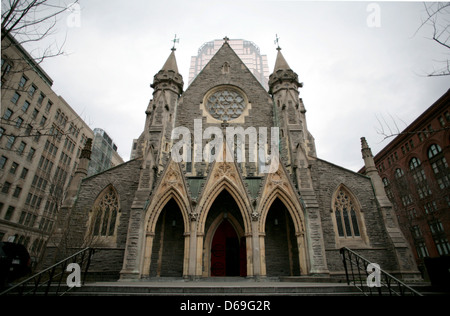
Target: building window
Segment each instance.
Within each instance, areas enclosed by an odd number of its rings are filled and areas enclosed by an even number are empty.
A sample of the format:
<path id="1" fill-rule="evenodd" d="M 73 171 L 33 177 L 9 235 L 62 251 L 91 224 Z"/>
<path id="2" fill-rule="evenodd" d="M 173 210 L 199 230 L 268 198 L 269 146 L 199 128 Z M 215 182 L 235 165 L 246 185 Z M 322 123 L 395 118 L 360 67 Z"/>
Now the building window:
<path id="1" fill-rule="evenodd" d="M 22 170 L 20 177 L 21 179 L 25 179 L 28 173 L 28 169 L 24 167 Z"/>
<path id="2" fill-rule="evenodd" d="M 19 87 L 22 88 L 23 88 L 28 80 L 25 76 L 22 76 L 19 82 Z"/>
<path id="3" fill-rule="evenodd" d="M 45 97 L 45 96 L 46 95 L 41 92 L 37 101 L 37 103 L 40 107 L 41 106 L 43 101 Z"/>
<path id="4" fill-rule="evenodd" d="M 422 241 L 417 243 L 416 244 L 416 250 L 419 258 L 429 257 L 429 254 L 426 246 L 424 242 Z"/>
<path id="5" fill-rule="evenodd" d="M 27 112 L 28 109 L 30 105 L 31 104 L 27 101 L 25 101 L 22 107 L 22 111 L 25 112 Z"/>
<path id="6" fill-rule="evenodd" d="M 13 113 L 13 111 L 12 110 L 8 108 L 7 110 L 6 108 L 4 115 L 3 114 L 3 119 L 8 120 L 9 120 Z"/>
<path id="7" fill-rule="evenodd" d="M 6 147 L 8 149 L 12 149 L 13 146 L 15 141 L 15 136 L 11 136 L 13 135 L 9 136 L 8 135 Z"/>
<path id="8" fill-rule="evenodd" d="M 53 104 L 50 100 L 48 100 L 45 110 L 47 112 L 49 112 Z"/>
<path id="9" fill-rule="evenodd" d="M 11 174 L 15 174 L 18 168 L 19 164 L 15 162 L 13 162 L 11 166 L 10 171 Z"/>
<path id="10" fill-rule="evenodd" d="M 16 128 L 20 128 L 22 125 L 24 120 L 20 117 L 17 117 L 16 122 Z"/>
<path id="11" fill-rule="evenodd" d="M 5 165 L 7 161 L 7 157 L 3 156 L 0 158 L 0 170 L 4 169 Z"/>
<path id="12" fill-rule="evenodd" d="M 8 193 L 11 186 L 11 183 L 7 182 L 4 182 L 2 189 L 2 191 L 1 192 L 6 194 Z"/>
<path id="13" fill-rule="evenodd" d="M 450 253 L 450 245 L 447 238 L 443 237 L 438 237 L 433 239 L 436 245 L 439 255 L 443 256 L 445 255 L 449 255 Z"/>
<path id="14" fill-rule="evenodd" d="M 436 144 L 432 144 L 428 150 L 428 157 L 435 176 L 440 189 L 446 188 L 450 186 L 449 173 L 448 163 L 447 163 L 440 146 Z"/>
<path id="15" fill-rule="evenodd" d="M 5 214 L 4 218 L 5 220 L 9 220 L 11 219 L 13 214 L 15 210 L 15 207 L 11 206 L 9 206 Z"/>
<path id="16" fill-rule="evenodd" d="M 33 97 L 37 89 L 38 88 L 34 85 L 31 85 L 28 91 L 29 96 L 32 97 Z"/>
<path id="17" fill-rule="evenodd" d="M 13 97 L 12 96 L 11 102 L 16 105 L 17 105 L 17 103 L 20 97 L 20 93 L 19 95 L 16 91 Z"/>
<path id="18" fill-rule="evenodd" d="M 416 184 L 418 193 L 420 198 L 423 198 L 430 195 L 432 193 L 427 182 L 426 183 L 426 178 L 425 173 L 421 165 L 421 161 L 417 158 L 413 157 L 410 161 L 409 165 L 411 173 Z"/>
<path id="19" fill-rule="evenodd" d="M 398 168 L 396 169 L 394 174 L 397 179 L 399 179 L 404 176 L 404 173 L 402 169 Z"/>
<path id="20" fill-rule="evenodd" d="M 28 154 L 27 159 L 28 161 L 32 161 L 33 158 L 35 153 L 35 149 L 34 148 L 30 148 L 30 150 Z"/>
<path id="21" fill-rule="evenodd" d="M 342 186 L 338 191 L 334 200 L 334 213 L 336 224 L 337 232 L 339 237 L 349 238 L 352 237 L 360 237 L 360 227 L 358 218 L 359 216 L 359 211 L 355 203 L 347 190 Z"/>
<path id="22" fill-rule="evenodd" d="M 119 203 L 117 194 L 113 187 L 109 185 L 100 196 L 100 198 L 95 204 L 93 208 L 94 223 L 93 224 L 93 236 L 113 236 L 115 232 L 116 223 L 119 211 Z"/>
<path id="23" fill-rule="evenodd" d="M 14 194 L 13 192 L 13 197 L 17 198 L 19 197 L 22 190 L 22 188 L 18 186 L 15 188 Z"/>

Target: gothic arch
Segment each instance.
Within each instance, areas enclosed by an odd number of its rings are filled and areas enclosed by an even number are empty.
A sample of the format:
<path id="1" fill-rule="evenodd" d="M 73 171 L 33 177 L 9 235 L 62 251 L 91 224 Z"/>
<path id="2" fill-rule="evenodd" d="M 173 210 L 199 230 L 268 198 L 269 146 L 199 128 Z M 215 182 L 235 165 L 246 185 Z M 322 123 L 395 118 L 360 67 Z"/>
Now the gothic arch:
<path id="1" fill-rule="evenodd" d="M 152 199 L 156 202 L 147 208 L 145 218 L 145 228 L 144 226 L 145 235 L 143 239 L 144 244 L 143 248 L 144 254 L 141 265 L 142 276 L 147 278 L 150 274 L 151 259 L 156 228 L 157 223 L 160 216 L 166 205 L 172 200 L 176 203 L 183 219 L 184 232 L 185 240 L 184 245 L 183 275 L 187 275 L 188 264 L 187 264 L 189 253 L 189 236 L 190 234 L 189 215 L 188 207 L 185 201 L 176 189 L 172 188 L 165 192 L 162 196 Z"/>
<path id="2" fill-rule="evenodd" d="M 188 233 L 190 228 L 189 223 L 189 208 L 186 201 L 180 194 L 177 190 L 171 188 L 165 192 L 162 196 L 158 196 L 158 198 L 155 198 L 156 201 L 154 205 L 149 205 L 146 211 L 146 219 L 145 221 L 146 225 L 145 230 L 147 234 L 154 233 L 157 221 L 162 211 L 168 202 L 172 199 L 176 202 L 181 212 L 186 233 Z"/>
<path id="3" fill-rule="evenodd" d="M 297 241 L 298 255 L 300 274 L 305 275 L 309 273 L 310 268 L 308 264 L 309 260 L 307 248 L 307 240 L 303 210 L 300 204 L 292 199 L 290 194 L 283 188 L 277 185 L 266 197 L 262 202 L 261 205 L 259 224 L 260 245 L 261 251 L 261 269 L 262 275 L 266 275 L 265 246 L 265 238 L 266 234 L 265 229 L 267 217 L 270 210 L 273 204 L 278 198 L 287 210 L 294 225 L 296 241 Z"/>
<path id="4" fill-rule="evenodd" d="M 152 195 L 149 197 L 151 202 L 145 206 L 145 216 L 142 229 L 144 234 L 142 243 L 143 254 L 140 265 L 141 276 L 148 277 L 150 272 L 151 257 L 156 226 L 161 213 L 169 201 L 173 199 L 177 205 L 181 213 L 183 219 L 185 242 L 183 270 L 183 275 L 187 275 L 189 250 L 190 228 L 189 220 L 190 206 L 184 180 L 179 164 L 171 161 L 165 170 L 160 182 L 154 190 Z"/>
<path id="5" fill-rule="evenodd" d="M 85 243 L 95 244 L 99 246 L 114 246 L 116 242 L 117 232 L 117 228 L 120 221 L 121 210 L 120 205 L 120 197 L 114 185 L 110 183 L 98 194 L 89 213 L 89 216 L 87 224 L 87 228 L 85 239 Z"/>
<path id="6" fill-rule="evenodd" d="M 251 232 L 251 221 L 250 217 L 251 209 L 247 196 L 243 196 L 242 190 L 239 190 L 228 178 L 224 177 L 223 179 L 207 192 L 203 196 L 198 206 L 199 214 L 198 228 L 198 233 L 203 234 L 204 232 L 206 219 L 212 205 L 222 191 L 225 190 L 230 194 L 236 203 L 239 209 L 243 219 L 244 225 L 244 232 Z"/>
<path id="7" fill-rule="evenodd" d="M 299 203 L 293 200 L 288 192 L 284 188 L 277 186 L 271 191 L 261 203 L 260 218 L 260 233 L 263 234 L 265 233 L 265 224 L 268 213 L 274 201 L 278 198 L 284 204 L 288 211 L 294 224 L 296 230 L 296 234 L 304 234 L 305 230 L 305 224 L 303 211 Z"/>
<path id="8" fill-rule="evenodd" d="M 202 246 L 197 249 L 196 262 L 196 275 L 201 276 L 209 276 L 209 269 L 208 262 L 203 260 L 205 256 L 209 256 L 210 250 L 205 243 L 205 238 L 209 237 L 205 235 L 206 221 L 213 205 L 216 200 L 223 191 L 226 191 L 234 201 L 242 218 L 243 225 L 242 229 L 247 241 L 246 253 L 247 257 L 247 275 L 253 275 L 252 265 L 251 267 L 252 248 L 250 240 L 251 230 L 251 207 L 240 179 L 235 169 L 227 163 L 221 162 L 216 162 L 212 172 L 205 190 L 197 207 L 198 212 L 197 231 L 197 244 Z M 237 184 L 232 182 L 229 178 L 230 176 Z M 227 169 L 224 173 L 222 169 Z M 240 182 L 241 189 L 238 188 Z M 218 179 L 217 183 L 213 182 Z"/>

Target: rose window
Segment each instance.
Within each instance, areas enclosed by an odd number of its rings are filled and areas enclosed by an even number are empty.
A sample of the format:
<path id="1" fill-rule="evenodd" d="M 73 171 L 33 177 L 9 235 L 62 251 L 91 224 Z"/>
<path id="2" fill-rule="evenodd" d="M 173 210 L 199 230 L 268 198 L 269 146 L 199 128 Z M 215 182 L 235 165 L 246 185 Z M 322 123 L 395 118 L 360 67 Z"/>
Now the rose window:
<path id="1" fill-rule="evenodd" d="M 230 121 L 235 119 L 239 117 L 243 112 L 246 106 L 245 100 L 241 93 L 235 90 L 227 89 L 219 90 L 213 93 L 207 98 L 206 103 L 206 108 L 212 117 L 218 120 L 225 121 Z"/>

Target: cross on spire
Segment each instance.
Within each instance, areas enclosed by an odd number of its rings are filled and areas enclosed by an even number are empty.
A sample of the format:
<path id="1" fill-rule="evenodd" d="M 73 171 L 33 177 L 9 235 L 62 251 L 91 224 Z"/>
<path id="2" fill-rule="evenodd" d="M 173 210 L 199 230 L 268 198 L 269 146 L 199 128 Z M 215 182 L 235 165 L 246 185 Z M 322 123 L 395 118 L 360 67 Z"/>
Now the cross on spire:
<path id="1" fill-rule="evenodd" d="M 276 33 L 276 38 L 274 42 L 275 45 L 276 43 L 277 47 L 276 49 L 278 50 L 282 50 L 281 49 L 279 45 L 279 39 L 280 39 Z"/>
<path id="2" fill-rule="evenodd" d="M 223 39 L 225 43 L 228 43 L 229 39 L 226 35 Z"/>
<path id="3" fill-rule="evenodd" d="M 175 36 L 173 40 L 171 41 L 174 43 L 172 48 L 170 49 L 173 51 L 175 51 L 176 50 L 175 46 L 177 42 L 178 44 L 180 39 L 176 37 L 176 33 Z"/>

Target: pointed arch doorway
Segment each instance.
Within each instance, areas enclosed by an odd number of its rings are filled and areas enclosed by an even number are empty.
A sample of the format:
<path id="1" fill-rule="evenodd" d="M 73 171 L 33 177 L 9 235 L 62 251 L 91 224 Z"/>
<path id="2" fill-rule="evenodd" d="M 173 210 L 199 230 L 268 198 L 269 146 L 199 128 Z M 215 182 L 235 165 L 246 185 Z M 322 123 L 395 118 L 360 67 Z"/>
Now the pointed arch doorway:
<path id="1" fill-rule="evenodd" d="M 224 277 L 233 276 L 239 276 L 243 277 L 247 276 L 247 250 L 246 239 L 243 227 L 243 220 L 238 207 L 235 201 L 227 191 L 223 190 L 212 205 L 206 221 L 206 226 L 204 266 L 206 269 L 207 276 L 215 277 L 220 276 Z"/>

